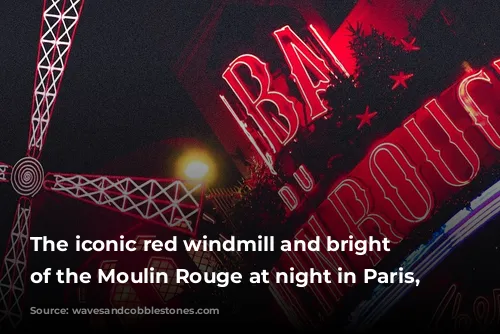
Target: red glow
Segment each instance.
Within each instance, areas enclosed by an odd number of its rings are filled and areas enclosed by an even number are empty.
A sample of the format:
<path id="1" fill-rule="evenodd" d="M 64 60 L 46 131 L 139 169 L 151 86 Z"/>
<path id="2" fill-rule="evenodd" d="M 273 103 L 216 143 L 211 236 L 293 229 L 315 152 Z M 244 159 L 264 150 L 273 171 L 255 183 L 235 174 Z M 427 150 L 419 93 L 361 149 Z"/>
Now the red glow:
<path id="1" fill-rule="evenodd" d="M 408 132 L 425 155 L 426 160 L 432 165 L 446 183 L 452 186 L 459 187 L 466 185 L 474 179 L 479 171 L 480 165 L 480 160 L 478 155 L 465 138 L 464 132 L 459 129 L 441 107 L 435 98 L 425 105 L 425 109 L 433 118 L 445 133 L 449 139 L 447 144 L 441 142 L 438 144 L 441 149 L 436 148 L 424 131 L 417 123 L 414 117 L 405 123 L 404 126 Z M 471 169 L 466 177 L 462 177 L 460 171 L 464 170 L 463 166 L 455 163 L 457 161 L 446 161 L 443 152 L 444 149 L 458 151 L 465 160 Z"/>

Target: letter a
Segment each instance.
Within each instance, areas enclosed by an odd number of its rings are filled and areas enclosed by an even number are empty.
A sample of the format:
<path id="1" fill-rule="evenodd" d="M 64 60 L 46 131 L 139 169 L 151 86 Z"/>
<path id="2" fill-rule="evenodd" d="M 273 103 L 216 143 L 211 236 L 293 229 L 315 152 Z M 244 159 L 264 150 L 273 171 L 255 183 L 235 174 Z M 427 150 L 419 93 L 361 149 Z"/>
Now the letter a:
<path id="1" fill-rule="evenodd" d="M 307 123 L 312 121 L 325 114 L 328 110 L 320 98 L 320 94 L 326 90 L 330 81 L 329 74 L 331 71 L 324 60 L 316 55 L 293 31 L 288 25 L 274 32 L 274 36 L 280 47 L 284 55 L 291 72 L 291 76 L 297 85 L 305 102 L 308 115 Z M 315 84 L 308 72 L 309 71 L 318 79 Z"/>

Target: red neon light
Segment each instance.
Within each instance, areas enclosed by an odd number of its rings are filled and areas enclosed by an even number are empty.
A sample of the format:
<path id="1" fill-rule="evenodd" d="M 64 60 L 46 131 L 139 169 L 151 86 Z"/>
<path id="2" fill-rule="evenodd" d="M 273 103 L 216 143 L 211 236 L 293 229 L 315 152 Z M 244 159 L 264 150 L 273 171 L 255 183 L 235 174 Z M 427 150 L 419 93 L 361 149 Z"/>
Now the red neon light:
<path id="1" fill-rule="evenodd" d="M 297 182 L 303 191 L 308 192 L 310 192 L 313 188 L 315 184 L 314 178 L 313 178 L 311 174 L 308 170 L 304 165 L 301 165 L 293 174 L 294 177 Z"/>
<path id="2" fill-rule="evenodd" d="M 313 25 L 309 25 L 308 28 L 311 33 L 316 39 L 331 59 L 333 64 L 347 77 L 350 77 L 350 75 L 344 66 L 331 49 Z"/>
<path id="3" fill-rule="evenodd" d="M 273 175 L 278 175 L 274 167 L 274 160 L 273 155 L 266 152 L 266 148 L 262 148 L 257 142 L 248 129 L 248 124 L 241 120 L 229 103 L 223 95 L 219 95 L 220 98 L 230 112 L 240 128 L 248 139 L 263 161 L 269 169 Z"/>
<path id="4" fill-rule="evenodd" d="M 357 128 L 359 131 L 366 123 L 366 125 L 371 126 L 371 119 L 377 115 L 379 113 L 375 112 L 370 112 L 370 107 L 368 106 L 366 106 L 365 111 L 363 114 L 360 114 L 356 115 L 356 119 L 357 117 L 360 121 L 360 122 Z"/>
<path id="5" fill-rule="evenodd" d="M 433 207 L 433 198 L 430 190 L 425 184 L 414 165 L 410 162 L 408 158 L 399 147 L 391 143 L 382 143 L 373 150 L 370 156 L 369 163 L 369 168 L 372 176 L 382 191 L 385 199 L 391 203 L 398 213 L 400 217 L 409 222 L 416 223 L 425 220 L 429 215 Z"/>
<path id="6" fill-rule="evenodd" d="M 236 58 L 228 67 L 224 72 L 222 76 L 238 98 L 244 107 L 248 116 L 250 116 L 259 128 L 260 132 L 267 141 L 271 149 L 274 154 L 278 153 L 282 147 L 291 141 L 297 133 L 300 121 L 298 113 L 293 102 L 280 92 L 275 91 L 271 91 L 271 76 L 267 64 L 255 56 L 247 53 Z M 259 93 L 257 97 L 252 97 L 251 90 L 236 71 L 241 66 L 246 66 L 250 71 L 251 77 L 258 82 L 260 89 Z M 278 117 L 263 108 L 266 102 L 274 105 L 277 109 L 277 113 L 287 124 L 282 124 Z"/>
<path id="7" fill-rule="evenodd" d="M 425 110 L 427 111 L 446 134 L 448 138 L 448 143 L 455 147 L 456 151 L 460 153 L 470 167 L 469 173 L 465 177 L 460 174 L 456 167 L 463 167 L 454 163 L 447 162 L 443 155 L 443 151 L 448 149 L 448 145 L 444 146 L 440 146 L 441 149 L 436 148 L 431 142 L 429 138 L 417 123 L 414 117 L 405 123 L 404 127 L 425 155 L 426 161 L 430 163 L 446 183 L 452 186 L 460 187 L 468 184 L 476 177 L 480 167 L 480 158 L 465 138 L 464 132 L 458 128 L 444 111 L 435 98 L 425 105 Z"/>
<path id="8" fill-rule="evenodd" d="M 306 105 L 306 109 L 309 119 L 305 120 L 307 124 L 328 112 L 328 108 L 324 104 L 319 94 L 325 92 L 330 82 L 329 74 L 331 71 L 325 61 L 316 55 L 307 45 L 307 44 L 298 37 L 289 26 L 276 30 L 273 34 L 282 52 L 291 71 L 291 76 L 299 89 Z M 317 79 L 317 83 L 313 83 L 311 76 L 307 73 L 309 69 Z"/>
<path id="9" fill-rule="evenodd" d="M 404 39 L 400 39 L 401 43 L 402 44 L 404 49 L 409 52 L 415 51 L 419 51 L 421 48 L 416 45 L 415 46 L 416 38 L 414 37 L 409 42 Z"/>
<path id="10" fill-rule="evenodd" d="M 357 240 L 366 240 L 371 236 L 389 239 L 392 243 L 397 244 L 403 240 L 399 233 L 393 229 L 393 226 L 380 215 L 371 213 L 371 204 L 367 194 L 367 190 L 361 186 L 359 182 L 350 178 L 345 178 L 328 196 L 328 200 L 334 208 L 347 228 L 350 234 Z M 374 266 L 380 261 L 381 257 L 376 251 L 367 253 L 371 262 Z"/>
<path id="11" fill-rule="evenodd" d="M 480 81 L 485 82 L 491 85 L 492 82 L 488 75 L 482 70 L 477 73 L 469 76 L 462 80 L 458 88 L 458 96 L 461 104 L 468 114 L 474 123 L 480 130 L 487 139 L 491 145 L 500 151 L 500 135 L 491 123 L 488 115 L 484 113 L 471 96 L 469 90 L 469 84 L 475 81 Z"/>
<path id="12" fill-rule="evenodd" d="M 414 76 L 415 75 L 411 73 L 409 74 L 405 74 L 404 72 L 400 71 L 397 75 L 393 75 L 389 76 L 391 79 L 395 81 L 391 89 L 394 90 L 401 85 L 402 87 L 407 88 L 408 88 L 408 86 L 406 82 L 408 80 Z"/>
<path id="13" fill-rule="evenodd" d="M 295 210 L 298 206 L 299 204 L 298 195 L 294 188 L 291 185 L 287 184 L 282 187 L 278 192 L 279 195 L 285 204 L 288 210 L 291 211 Z"/>

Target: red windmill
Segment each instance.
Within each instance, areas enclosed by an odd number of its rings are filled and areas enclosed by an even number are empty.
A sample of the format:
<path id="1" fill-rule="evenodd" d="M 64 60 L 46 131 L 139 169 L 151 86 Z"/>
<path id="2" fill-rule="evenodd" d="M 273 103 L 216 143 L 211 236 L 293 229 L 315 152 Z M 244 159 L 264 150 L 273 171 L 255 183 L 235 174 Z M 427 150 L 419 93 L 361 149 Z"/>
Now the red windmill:
<path id="1" fill-rule="evenodd" d="M 202 206 L 204 186 L 199 183 L 191 183 L 174 179 L 152 179 L 136 177 L 45 173 L 40 159 L 46 138 L 55 103 L 83 6 L 85 0 L 44 0 L 36 69 L 28 145 L 26 156 L 17 161 L 13 166 L 0 162 L 0 183 L 9 183 L 20 196 L 0 273 L 0 328 L 16 327 L 22 319 L 22 301 L 26 286 L 27 264 L 30 230 L 31 206 L 32 201 L 40 191 L 51 191 L 144 220 L 166 225 L 170 228 L 195 236 Z"/>

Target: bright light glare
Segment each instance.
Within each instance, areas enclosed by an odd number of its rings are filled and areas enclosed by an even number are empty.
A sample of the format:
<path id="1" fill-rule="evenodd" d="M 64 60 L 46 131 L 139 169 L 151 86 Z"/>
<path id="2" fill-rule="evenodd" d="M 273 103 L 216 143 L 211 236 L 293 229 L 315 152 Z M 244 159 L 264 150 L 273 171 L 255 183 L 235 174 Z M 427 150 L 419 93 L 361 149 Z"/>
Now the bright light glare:
<path id="1" fill-rule="evenodd" d="M 184 172 L 186 176 L 190 179 L 196 180 L 200 180 L 204 179 L 207 175 L 209 171 L 209 166 L 205 163 L 201 161 L 193 161 L 188 163 L 186 167 Z"/>
<path id="2" fill-rule="evenodd" d="M 183 153 L 179 158 L 177 162 L 177 170 L 176 174 L 178 178 L 196 181 L 200 181 L 207 184 L 213 182 L 216 176 L 216 167 L 213 160 L 206 151 L 197 149 L 192 149 Z"/>

